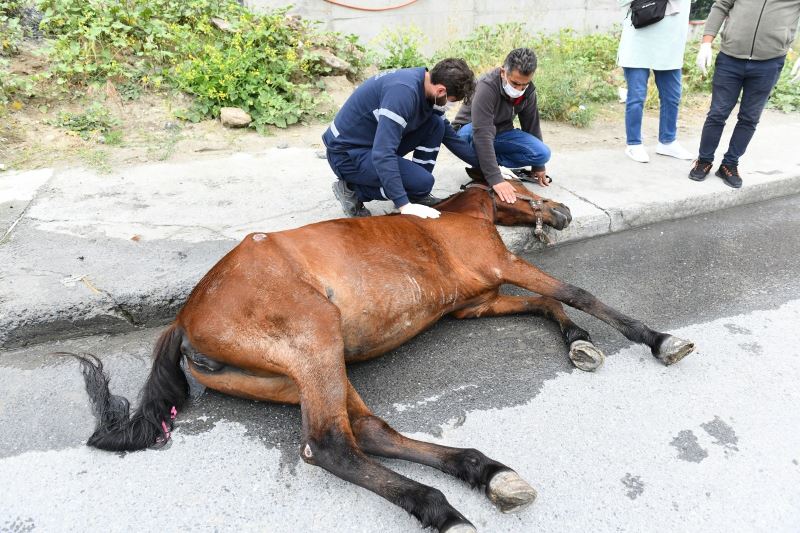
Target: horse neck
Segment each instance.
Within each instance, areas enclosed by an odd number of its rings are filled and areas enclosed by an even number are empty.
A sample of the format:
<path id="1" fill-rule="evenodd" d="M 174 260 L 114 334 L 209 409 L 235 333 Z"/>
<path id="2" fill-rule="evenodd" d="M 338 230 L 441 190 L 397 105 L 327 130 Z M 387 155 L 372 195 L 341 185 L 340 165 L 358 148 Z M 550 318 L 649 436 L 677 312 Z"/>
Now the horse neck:
<path id="1" fill-rule="evenodd" d="M 491 197 L 486 191 L 479 188 L 469 188 L 454 195 L 435 207 L 439 211 L 463 214 L 476 218 L 488 220 L 494 222 L 495 216 L 495 212 L 493 202 Z"/>

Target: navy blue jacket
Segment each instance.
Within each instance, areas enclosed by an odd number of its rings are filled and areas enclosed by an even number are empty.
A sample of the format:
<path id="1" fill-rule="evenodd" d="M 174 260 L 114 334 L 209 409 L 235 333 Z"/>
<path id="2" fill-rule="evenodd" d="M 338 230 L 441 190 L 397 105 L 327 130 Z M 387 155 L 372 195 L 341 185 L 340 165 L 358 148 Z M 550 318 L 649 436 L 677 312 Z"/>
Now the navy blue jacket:
<path id="1" fill-rule="evenodd" d="M 382 72 L 368 79 L 354 91 L 337 114 L 334 120 L 322 138 L 327 149 L 336 152 L 347 152 L 354 149 L 371 149 L 373 162 L 385 194 L 397 206 L 402 206 L 409 201 L 403 186 L 397 161 L 398 151 L 402 138 L 422 126 L 434 115 L 445 122 L 443 144 L 460 159 L 473 166 L 478 167 L 477 157 L 472 147 L 464 140 L 460 138 L 439 111 L 435 111 L 431 103 L 426 98 L 424 88 L 426 68 L 411 68 Z"/>

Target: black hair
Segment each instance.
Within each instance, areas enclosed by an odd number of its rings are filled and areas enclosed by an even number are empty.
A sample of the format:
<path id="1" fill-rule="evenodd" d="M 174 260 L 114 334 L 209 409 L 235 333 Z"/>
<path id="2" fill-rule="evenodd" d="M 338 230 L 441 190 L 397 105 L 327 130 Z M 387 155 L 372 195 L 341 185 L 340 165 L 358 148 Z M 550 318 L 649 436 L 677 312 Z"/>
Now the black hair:
<path id="1" fill-rule="evenodd" d="M 448 96 L 452 96 L 459 100 L 469 101 L 475 90 L 476 83 L 474 73 L 463 59 L 457 58 L 447 58 L 440 61 L 431 69 L 430 74 L 431 83 L 444 85 L 447 91 Z"/>
<path id="2" fill-rule="evenodd" d="M 529 48 L 517 48 L 510 52 L 505 59 L 503 65 L 506 72 L 510 74 L 512 71 L 516 71 L 525 76 L 531 75 L 537 69 L 537 59 L 533 50 Z"/>

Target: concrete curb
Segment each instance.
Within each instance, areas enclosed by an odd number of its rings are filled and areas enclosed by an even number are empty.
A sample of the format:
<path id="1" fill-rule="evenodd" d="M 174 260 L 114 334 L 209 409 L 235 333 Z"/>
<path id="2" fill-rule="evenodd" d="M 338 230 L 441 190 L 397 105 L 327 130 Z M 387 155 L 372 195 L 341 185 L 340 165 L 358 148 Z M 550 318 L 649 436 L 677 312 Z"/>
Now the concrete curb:
<path id="1" fill-rule="evenodd" d="M 239 242 L 232 240 L 220 240 L 209 243 L 199 260 L 194 262 L 194 272 L 186 272 L 177 279 L 165 278 L 158 288 L 138 292 L 129 290 L 114 296 L 109 292 L 99 290 L 90 298 L 82 298 L 44 310 L 33 310 L 21 309 L 16 313 L 4 313 L 0 318 L 0 348 L 8 349 L 60 339 L 102 333 L 113 334 L 166 324 L 171 321 L 204 271 L 202 265 L 207 263 L 209 267 L 220 257 Z M 794 194 L 800 193 L 800 172 L 798 175 L 758 184 L 725 194 L 713 191 L 677 201 L 638 203 L 622 209 L 601 209 L 593 207 L 574 217 L 571 226 L 562 232 L 548 231 L 556 246 L 659 222 L 673 220 Z M 531 228 L 514 228 L 500 227 L 499 231 L 504 241 L 512 252 L 542 250 L 546 247 L 536 239 Z"/>
<path id="2" fill-rule="evenodd" d="M 721 195 L 715 192 L 710 192 L 693 197 L 667 202 L 651 202 L 631 205 L 629 208 L 601 210 L 597 213 L 574 217 L 571 226 L 560 232 L 545 228 L 554 245 L 558 245 L 627 230 L 660 222 L 680 219 L 730 208 L 764 201 L 794 194 L 800 194 L 800 173 L 777 181 L 773 181 L 757 184 Z M 524 228 L 497 227 L 504 241 L 511 251 L 517 253 L 525 251 L 542 250 L 547 247 L 533 235 L 531 230 Z"/>

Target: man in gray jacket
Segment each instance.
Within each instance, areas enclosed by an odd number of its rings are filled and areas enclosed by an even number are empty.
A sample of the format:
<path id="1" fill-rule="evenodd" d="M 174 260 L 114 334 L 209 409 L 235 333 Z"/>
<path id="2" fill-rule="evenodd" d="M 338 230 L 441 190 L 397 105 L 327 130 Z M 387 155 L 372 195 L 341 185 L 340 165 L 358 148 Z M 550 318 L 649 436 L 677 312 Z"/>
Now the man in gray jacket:
<path id="1" fill-rule="evenodd" d="M 535 53 L 530 48 L 518 48 L 510 52 L 501 67 L 490 72 L 480 78 L 471 102 L 463 104 L 452 122 L 459 135 L 474 147 L 482 171 L 488 182 L 501 200 L 512 203 L 516 200 L 513 186 L 505 182 L 504 175 L 510 174 L 507 168 L 532 167 L 530 174 L 544 187 L 548 184 L 545 167 L 550 158 L 550 149 L 543 143 L 535 87 L 531 81 L 537 65 Z M 519 115 L 521 129 L 515 129 L 513 119 Z"/>
<path id="2" fill-rule="evenodd" d="M 724 21 L 725 25 L 722 35 L 721 50 L 717 57 L 713 80 L 711 105 L 703 127 L 698 157 L 689 174 L 690 180 L 703 181 L 712 168 L 714 155 L 727 119 L 741 94 L 740 111 L 728 148 L 716 173 L 729 187 L 738 188 L 743 184 L 738 169 L 739 158 L 743 155 L 754 133 L 765 104 L 780 76 L 787 53 L 793 41 L 800 17 L 800 0 L 717 0 L 713 4 L 705 25 L 703 39 L 697 58 L 697 65 L 705 73 L 711 63 L 712 55 L 711 44 Z"/>

